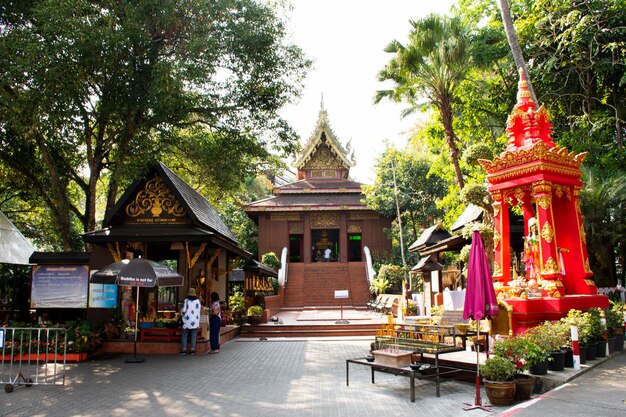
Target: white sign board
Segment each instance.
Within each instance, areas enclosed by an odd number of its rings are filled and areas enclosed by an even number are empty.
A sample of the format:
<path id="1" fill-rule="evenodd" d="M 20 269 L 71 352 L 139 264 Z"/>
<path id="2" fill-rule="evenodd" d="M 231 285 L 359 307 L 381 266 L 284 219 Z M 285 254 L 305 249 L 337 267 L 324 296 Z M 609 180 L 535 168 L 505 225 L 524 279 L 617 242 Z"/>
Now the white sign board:
<path id="1" fill-rule="evenodd" d="M 432 292 L 440 292 L 439 283 L 439 271 L 431 271 L 431 284 Z"/>
<path id="2" fill-rule="evenodd" d="M 3 349 L 4 347 L 4 339 L 5 333 L 4 329 L 0 329 L 0 349 Z"/>
<path id="3" fill-rule="evenodd" d="M 347 290 L 335 290 L 335 299 L 347 299 L 349 296 L 349 291 Z"/>

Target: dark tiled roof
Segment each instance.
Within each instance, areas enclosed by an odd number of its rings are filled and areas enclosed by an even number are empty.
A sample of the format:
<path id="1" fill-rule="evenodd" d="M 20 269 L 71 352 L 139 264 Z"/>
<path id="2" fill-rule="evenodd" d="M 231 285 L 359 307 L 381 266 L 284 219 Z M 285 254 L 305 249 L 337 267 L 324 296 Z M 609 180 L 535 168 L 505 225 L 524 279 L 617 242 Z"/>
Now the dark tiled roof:
<path id="1" fill-rule="evenodd" d="M 267 209 L 280 209 L 301 210 L 303 207 L 321 209 L 335 209 L 348 208 L 352 210 L 367 210 L 367 208 L 361 201 L 364 197 L 360 194 L 340 194 L 326 193 L 324 194 L 282 194 L 252 203 L 246 206 L 246 211 L 256 211 L 260 208 Z"/>
<path id="2" fill-rule="evenodd" d="M 450 230 L 453 232 L 455 232 L 462 229 L 466 224 L 477 221 L 481 219 L 483 214 L 483 209 L 473 204 L 469 204 L 462 213 L 452 226 Z"/>
<path id="3" fill-rule="evenodd" d="M 37 264 L 68 264 L 87 265 L 89 264 L 90 254 L 85 252 L 34 252 L 30 258 L 30 263 Z"/>
<path id="4" fill-rule="evenodd" d="M 347 192 L 352 193 L 361 193 L 361 183 L 353 181 L 340 179 L 329 179 L 325 180 L 321 179 L 304 179 L 274 189 L 274 194 L 285 193 L 293 193 L 308 192 L 315 193 L 324 192 L 343 193 Z"/>
<path id="5" fill-rule="evenodd" d="M 200 194 L 179 177 L 165 165 L 159 161 L 149 171 L 146 177 L 148 177 L 155 172 L 159 175 L 176 196 L 195 226 L 218 234 L 236 244 L 238 243 L 230 230 L 222 220 L 217 212 L 207 199 Z M 116 228 L 122 217 L 123 208 L 128 202 L 128 200 L 134 196 L 143 179 L 138 179 L 130 186 L 127 189 L 111 211 L 105 218 L 104 224 L 105 228 Z M 93 232 L 85 235 L 86 236 L 93 235 L 97 232 Z"/>
<path id="6" fill-rule="evenodd" d="M 431 246 L 438 242 L 438 241 L 446 239 L 452 236 L 449 232 L 442 228 L 441 224 L 437 224 L 424 230 L 424 232 L 420 236 L 409 248 L 409 252 L 421 251 L 423 248 Z"/>
<path id="7" fill-rule="evenodd" d="M 252 271 L 257 271 L 262 274 L 267 276 L 276 277 L 278 276 L 277 272 L 273 269 L 262 263 L 253 259 L 248 259 L 242 269 L 245 271 L 251 270 Z"/>

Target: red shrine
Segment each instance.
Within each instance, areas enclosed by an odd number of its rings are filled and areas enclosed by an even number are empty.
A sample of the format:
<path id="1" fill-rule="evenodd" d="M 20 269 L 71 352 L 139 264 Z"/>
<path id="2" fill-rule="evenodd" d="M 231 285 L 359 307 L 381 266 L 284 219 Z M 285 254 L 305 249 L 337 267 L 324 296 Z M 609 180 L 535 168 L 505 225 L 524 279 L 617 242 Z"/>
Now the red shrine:
<path id="1" fill-rule="evenodd" d="M 495 259 L 493 265 L 493 276 L 498 297 L 509 311 L 509 332 L 515 334 L 546 320 L 553 320 L 565 316 L 570 309 L 586 310 L 592 307 L 608 308 L 608 297 L 598 294 L 592 276 L 587 255 L 585 235 L 580 208 L 580 191 L 582 186 L 580 166 L 586 158 L 586 153 L 576 155 L 556 145 L 551 138 L 552 126 L 547 110 L 542 106 L 538 109 L 532 99 L 521 69 L 516 105 L 507 120 L 506 134 L 508 139 L 508 148 L 492 161 L 480 160 L 481 164 L 488 174 L 489 191 L 493 198 Z M 515 206 L 522 212 L 524 220 L 526 278 L 530 291 L 525 293 L 525 298 L 520 298 L 510 285 L 515 269 L 511 261 L 510 222 L 510 210 Z"/>

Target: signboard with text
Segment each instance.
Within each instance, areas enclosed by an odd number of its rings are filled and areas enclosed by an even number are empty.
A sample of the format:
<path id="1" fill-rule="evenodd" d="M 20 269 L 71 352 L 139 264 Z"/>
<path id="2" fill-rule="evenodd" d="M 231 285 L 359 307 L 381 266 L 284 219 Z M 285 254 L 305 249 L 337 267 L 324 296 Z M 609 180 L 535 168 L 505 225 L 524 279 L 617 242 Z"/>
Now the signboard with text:
<path id="1" fill-rule="evenodd" d="M 89 293 L 89 308 L 115 308 L 117 305 L 117 298 L 118 286 L 115 284 L 90 284 Z"/>
<path id="2" fill-rule="evenodd" d="M 88 266 L 84 265 L 50 265 L 46 266 L 37 266 L 33 267 L 31 296 L 31 308 L 86 308 L 88 300 Z"/>
<path id="3" fill-rule="evenodd" d="M 347 290 L 335 290 L 335 299 L 347 299 L 349 296 L 349 291 Z"/>

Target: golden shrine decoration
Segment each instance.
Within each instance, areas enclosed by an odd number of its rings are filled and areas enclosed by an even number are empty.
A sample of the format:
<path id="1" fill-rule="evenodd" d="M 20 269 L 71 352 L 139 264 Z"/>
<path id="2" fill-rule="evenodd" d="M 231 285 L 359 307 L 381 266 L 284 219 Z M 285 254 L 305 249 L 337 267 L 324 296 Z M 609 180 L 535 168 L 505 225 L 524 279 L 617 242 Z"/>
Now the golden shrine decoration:
<path id="1" fill-rule="evenodd" d="M 304 232 L 304 227 L 302 223 L 300 222 L 295 222 L 293 223 L 289 223 L 289 233 L 292 234 L 303 234 Z"/>
<path id="2" fill-rule="evenodd" d="M 107 244 L 107 247 L 114 261 L 114 262 L 118 262 L 122 260 L 122 257 L 119 245 L 119 242 L 115 242 L 115 247 L 110 243 Z"/>
<path id="3" fill-rule="evenodd" d="M 593 273 L 590 267 L 589 259 L 587 257 L 585 260 L 584 268 L 586 273 Z"/>
<path id="4" fill-rule="evenodd" d="M 579 224 L 579 230 L 581 239 L 584 244 L 586 244 L 586 233 L 583 226 L 583 228 L 581 228 Z"/>
<path id="5" fill-rule="evenodd" d="M 500 201 L 496 201 L 492 203 L 492 205 L 494 213 L 494 217 L 498 217 L 501 207 L 501 203 Z"/>
<path id="6" fill-rule="evenodd" d="M 543 226 L 542 228 L 541 235 L 544 240 L 548 243 L 551 243 L 554 237 L 554 233 L 552 228 L 549 222 L 546 221 Z"/>
<path id="7" fill-rule="evenodd" d="M 503 273 L 502 270 L 501 266 L 496 262 L 494 262 L 493 267 L 493 276 L 496 277 L 501 277 Z"/>
<path id="8" fill-rule="evenodd" d="M 520 204 L 521 204 L 523 200 L 525 193 L 522 187 L 516 187 L 513 194 L 517 200 L 519 205 Z"/>
<path id="9" fill-rule="evenodd" d="M 348 233 L 362 233 L 361 225 L 356 223 L 349 223 L 347 229 Z"/>
<path id="10" fill-rule="evenodd" d="M 339 228 L 340 224 L 340 214 L 335 212 L 329 213 L 311 213 L 311 226 L 315 228 Z"/>
<path id="11" fill-rule="evenodd" d="M 544 195 L 537 196 L 535 200 L 538 205 L 544 210 L 548 210 L 550 208 L 551 202 L 551 196 L 548 194 L 542 194 Z"/>
<path id="12" fill-rule="evenodd" d="M 556 184 L 554 187 L 554 194 L 559 198 L 561 198 L 563 195 L 563 189 L 567 187 Z"/>
<path id="13" fill-rule="evenodd" d="M 584 279 L 584 282 L 589 286 L 595 286 L 595 282 L 593 280 L 589 279 Z"/>
<path id="14" fill-rule="evenodd" d="M 149 211 L 153 217 L 160 217 L 163 211 L 175 217 L 180 217 L 185 215 L 185 211 L 171 191 L 164 182 L 161 177 L 157 176 L 146 182 L 144 189 L 137 193 L 134 201 L 127 205 L 126 210 L 126 214 L 131 217 L 137 217 L 143 215 Z"/>
<path id="15" fill-rule="evenodd" d="M 548 257 L 550 258 L 544 263 L 542 270 L 542 274 L 551 275 L 558 274 L 561 272 L 558 268 L 558 266 L 555 261 L 552 257 Z"/>
<path id="16" fill-rule="evenodd" d="M 494 229 L 493 241 L 494 243 L 494 248 L 497 248 L 501 240 L 501 236 L 497 229 Z"/>
<path id="17" fill-rule="evenodd" d="M 311 157 L 311 158 L 301 169 L 319 169 L 340 168 L 344 168 L 344 166 L 340 160 L 327 145 L 321 144 L 315 153 Z"/>
<path id="18" fill-rule="evenodd" d="M 300 213 L 295 212 L 293 213 L 271 213 L 270 216 L 270 220 L 273 221 L 296 221 L 301 220 L 301 218 Z"/>

